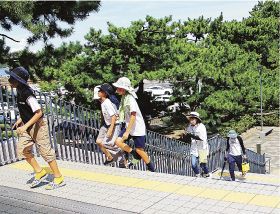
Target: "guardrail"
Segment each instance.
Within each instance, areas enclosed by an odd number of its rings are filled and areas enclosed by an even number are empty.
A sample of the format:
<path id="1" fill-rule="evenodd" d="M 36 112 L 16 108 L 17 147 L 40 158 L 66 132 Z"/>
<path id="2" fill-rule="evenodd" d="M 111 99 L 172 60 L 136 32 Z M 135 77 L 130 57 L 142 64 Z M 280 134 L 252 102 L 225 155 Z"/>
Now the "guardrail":
<path id="1" fill-rule="evenodd" d="M 96 145 L 95 141 L 98 134 L 99 122 L 99 113 L 81 106 L 75 105 L 63 100 L 54 98 L 42 93 L 36 92 L 36 95 L 44 111 L 45 116 L 48 120 L 50 140 L 52 145 L 56 152 L 57 158 L 62 160 L 82 162 L 90 164 L 97 164 L 101 165 L 106 159 L 100 150 Z M 170 138 L 161 134 L 147 130 L 146 145 L 146 149 L 150 157 L 154 163 L 158 172 L 191 176 L 194 175 L 191 168 L 190 145 L 175 139 Z M 0 128 L 1 133 L 0 138 L 0 165 L 7 164 L 13 162 L 18 161 L 16 150 L 17 137 L 10 127 L 14 123 L 18 116 L 15 91 L 9 90 L 5 87 L 1 87 L 0 94 L 0 112 L 3 116 L 0 120 L 1 125 Z M 226 147 L 226 140 L 218 135 L 209 139 L 210 152 L 208 159 L 208 168 L 212 171 L 222 166 Z M 258 154 L 248 149 L 247 154 L 250 165 L 250 172 L 261 173 L 266 173 L 266 164 L 265 155 Z M 140 170 L 145 170 L 145 163 L 139 162 L 134 168 Z M 34 153 L 38 154 L 34 146 Z"/>

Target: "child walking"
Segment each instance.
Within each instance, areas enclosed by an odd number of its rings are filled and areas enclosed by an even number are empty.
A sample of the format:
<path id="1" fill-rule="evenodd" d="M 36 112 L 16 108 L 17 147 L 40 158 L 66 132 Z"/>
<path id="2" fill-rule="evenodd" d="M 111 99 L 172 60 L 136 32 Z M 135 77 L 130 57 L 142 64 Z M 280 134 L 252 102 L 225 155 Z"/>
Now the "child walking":
<path id="1" fill-rule="evenodd" d="M 31 184 L 31 188 L 37 187 L 47 176 L 46 170 L 41 167 L 36 160 L 32 152 L 32 147 L 34 143 L 37 145 L 40 154 L 43 158 L 49 165 L 54 175 L 53 181 L 49 183 L 46 187 L 47 190 L 51 190 L 59 187 L 65 185 L 63 176 L 59 170 L 56 160 L 56 156 L 54 151 L 51 147 L 48 131 L 48 125 L 47 120 L 43 118 L 43 113 L 41 108 L 32 90 L 29 86 L 27 82 L 29 78 L 29 73 L 24 67 L 18 67 L 10 71 L 5 72 L 10 75 L 9 82 L 12 88 L 16 88 L 17 92 L 17 103 L 20 115 L 20 117 L 13 126 L 12 128 L 15 129 L 19 137 L 19 141 L 17 145 L 17 152 L 19 159 L 24 158 L 32 167 L 35 173 L 34 179 Z"/>
<path id="2" fill-rule="evenodd" d="M 226 152 L 227 152 L 226 159 L 228 161 L 229 165 L 229 170 L 232 181 L 235 181 L 235 175 L 234 171 L 235 167 L 235 162 L 240 172 L 241 170 L 242 174 L 243 178 L 244 177 L 246 173 L 242 172 L 242 163 L 242 159 L 246 159 L 246 152 L 242 138 L 237 134 L 235 130 L 230 130 L 228 133 L 227 139 L 227 143 Z"/>
<path id="3" fill-rule="evenodd" d="M 119 147 L 126 152 L 132 154 L 135 159 L 139 159 L 140 156 L 146 164 L 147 170 L 154 172 L 154 164 L 150 160 L 147 154 L 144 150 L 145 146 L 145 142 L 146 130 L 145 123 L 138 105 L 136 101 L 137 96 L 134 90 L 131 86 L 130 80 L 126 77 L 120 77 L 118 81 L 112 84 L 117 88 L 117 93 L 122 96 L 119 111 L 119 120 L 124 123 L 120 133 L 115 143 Z M 135 147 L 135 150 L 134 150 L 123 142 L 131 137 L 133 139 Z"/>
<path id="4" fill-rule="evenodd" d="M 99 87 L 98 96 L 101 103 L 101 108 L 103 119 L 103 123 L 99 131 L 99 133 L 96 142 L 97 144 L 105 155 L 106 156 L 106 160 L 103 165 L 108 165 L 112 163 L 113 163 L 114 159 L 111 153 L 112 152 L 114 152 L 114 154 L 118 154 L 120 150 L 115 144 L 115 141 L 119 134 L 120 130 L 120 125 L 117 120 L 119 102 L 114 94 L 114 90 L 112 86 L 107 83 L 105 83 Z M 107 151 L 110 150 L 111 152 Z"/>

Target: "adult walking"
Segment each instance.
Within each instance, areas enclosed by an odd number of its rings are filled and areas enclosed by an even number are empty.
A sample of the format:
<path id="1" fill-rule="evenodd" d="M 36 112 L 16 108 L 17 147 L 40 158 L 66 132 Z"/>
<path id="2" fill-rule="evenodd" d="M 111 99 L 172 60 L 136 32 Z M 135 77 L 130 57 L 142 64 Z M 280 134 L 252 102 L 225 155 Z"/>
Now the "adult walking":
<path id="1" fill-rule="evenodd" d="M 209 177 L 209 170 L 206 164 L 207 164 L 207 157 L 209 153 L 209 148 L 207 140 L 207 133 L 206 128 L 202 121 L 198 112 L 191 112 L 187 117 L 189 124 L 186 129 L 185 133 L 183 137 L 184 141 L 191 143 L 191 158 L 192 168 L 194 172 L 196 177 L 200 177 L 200 172 L 199 165 L 202 170 L 201 176 L 204 177 Z"/>

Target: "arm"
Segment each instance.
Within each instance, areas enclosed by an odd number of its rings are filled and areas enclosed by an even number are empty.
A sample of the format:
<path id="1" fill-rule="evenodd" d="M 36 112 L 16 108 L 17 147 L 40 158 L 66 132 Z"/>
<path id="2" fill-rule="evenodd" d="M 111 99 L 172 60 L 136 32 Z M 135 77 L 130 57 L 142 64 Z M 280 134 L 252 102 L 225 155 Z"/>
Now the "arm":
<path id="1" fill-rule="evenodd" d="M 109 129 L 108 127 L 107 136 L 109 138 L 113 137 L 112 136 L 113 132 L 117 118 L 116 114 L 115 116 L 114 114 L 111 118 L 111 123 Z"/>
<path id="2" fill-rule="evenodd" d="M 16 129 L 18 130 L 16 130 L 19 135 L 23 133 L 24 132 L 35 123 L 42 117 L 43 113 L 41 109 L 37 109 L 39 110 L 36 110 L 34 116 L 23 126 Z"/>
<path id="3" fill-rule="evenodd" d="M 185 134 L 183 133 L 180 138 L 179 140 L 183 141 L 183 142 L 191 144 L 189 143 L 191 143 L 191 139 L 190 135 Z"/>
<path id="4" fill-rule="evenodd" d="M 129 134 L 136 120 L 136 112 L 131 112 L 130 119 L 128 125 L 124 134 L 123 133 L 123 138 L 124 140 L 128 139 Z"/>
<path id="5" fill-rule="evenodd" d="M 12 130 L 17 129 L 20 124 L 22 123 L 22 119 L 20 118 L 18 118 L 18 119 L 14 125 L 12 126 Z"/>
<path id="6" fill-rule="evenodd" d="M 229 138 L 227 138 L 227 142 L 225 143 L 227 143 L 226 152 L 230 151 L 229 150 Z"/>
<path id="7" fill-rule="evenodd" d="M 243 141 L 241 137 L 239 135 L 238 138 L 240 145 L 242 149 L 243 155 L 246 155 L 246 153 Z"/>
<path id="8" fill-rule="evenodd" d="M 202 140 L 200 137 L 194 134 L 188 133 L 186 133 L 186 137 L 187 136 L 196 140 Z"/>

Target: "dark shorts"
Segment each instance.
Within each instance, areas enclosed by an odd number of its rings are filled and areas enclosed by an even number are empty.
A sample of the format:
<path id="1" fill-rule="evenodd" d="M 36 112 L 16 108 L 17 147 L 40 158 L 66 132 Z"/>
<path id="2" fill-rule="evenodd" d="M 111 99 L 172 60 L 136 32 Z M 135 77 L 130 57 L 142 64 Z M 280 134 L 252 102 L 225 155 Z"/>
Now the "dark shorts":
<path id="1" fill-rule="evenodd" d="M 145 146 L 145 136 L 133 136 L 129 135 L 128 141 L 131 137 L 133 140 L 134 144 L 136 148 L 143 148 L 144 150 Z M 126 130 L 126 128 L 122 128 L 118 136 L 118 137 L 122 137 Z"/>

